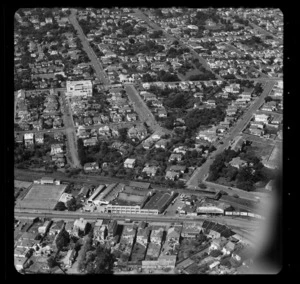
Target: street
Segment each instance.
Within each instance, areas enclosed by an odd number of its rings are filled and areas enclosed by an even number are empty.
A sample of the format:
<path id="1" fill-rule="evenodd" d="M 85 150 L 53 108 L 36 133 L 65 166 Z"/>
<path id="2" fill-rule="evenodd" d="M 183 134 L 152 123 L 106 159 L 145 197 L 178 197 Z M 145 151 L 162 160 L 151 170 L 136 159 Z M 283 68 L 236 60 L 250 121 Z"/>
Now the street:
<path id="1" fill-rule="evenodd" d="M 210 157 L 213 158 L 208 158 L 204 164 L 200 167 L 196 169 L 192 176 L 186 184 L 188 188 L 195 188 L 195 186 L 198 186 L 199 181 L 202 181 L 207 176 L 209 172 L 209 168 L 213 162 L 215 156 L 223 152 L 229 145 L 231 140 L 242 132 L 251 119 L 255 111 L 264 103 L 264 99 L 271 91 L 275 83 L 274 81 L 268 81 L 265 86 L 263 92 L 249 108 L 245 114 L 243 115 L 242 119 L 238 121 L 234 127 L 230 129 L 229 134 L 223 141 L 224 144 L 219 145 L 219 146 L 215 152 L 211 153 Z"/>
<path id="2" fill-rule="evenodd" d="M 65 95 L 65 92 L 61 92 L 61 103 L 65 110 L 63 113 L 63 119 L 65 127 L 65 131 L 67 139 L 67 143 L 68 153 L 70 154 L 71 160 L 71 166 L 75 167 L 76 168 L 81 168 L 81 166 L 78 155 L 77 144 L 76 130 L 75 129 L 73 118 L 70 105 Z"/>
<path id="3" fill-rule="evenodd" d="M 71 14 L 69 17 L 71 23 L 74 27 L 77 32 L 78 32 L 78 36 L 82 43 L 83 47 L 83 48 L 87 54 L 95 71 L 97 76 L 102 83 L 108 85 L 106 84 L 110 84 L 109 80 L 104 72 L 101 64 L 86 38 L 81 27 L 76 18 L 76 9 L 71 9 Z"/>
<path id="4" fill-rule="evenodd" d="M 125 88 L 128 97 L 133 104 L 135 112 L 139 115 L 139 119 L 143 122 L 147 123 L 148 126 L 154 131 L 158 130 L 161 128 L 157 122 L 156 121 L 154 116 L 150 110 L 133 85 L 126 85 Z"/>

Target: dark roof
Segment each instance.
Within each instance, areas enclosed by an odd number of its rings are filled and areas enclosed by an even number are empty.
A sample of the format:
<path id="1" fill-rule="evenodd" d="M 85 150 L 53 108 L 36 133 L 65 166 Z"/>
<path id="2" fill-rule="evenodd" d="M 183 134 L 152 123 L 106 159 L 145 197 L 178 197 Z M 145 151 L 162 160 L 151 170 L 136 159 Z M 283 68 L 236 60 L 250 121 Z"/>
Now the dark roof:
<path id="1" fill-rule="evenodd" d="M 150 187 L 150 183 L 136 182 L 130 182 L 129 186 L 134 187 L 142 188 L 147 189 L 151 188 Z"/>

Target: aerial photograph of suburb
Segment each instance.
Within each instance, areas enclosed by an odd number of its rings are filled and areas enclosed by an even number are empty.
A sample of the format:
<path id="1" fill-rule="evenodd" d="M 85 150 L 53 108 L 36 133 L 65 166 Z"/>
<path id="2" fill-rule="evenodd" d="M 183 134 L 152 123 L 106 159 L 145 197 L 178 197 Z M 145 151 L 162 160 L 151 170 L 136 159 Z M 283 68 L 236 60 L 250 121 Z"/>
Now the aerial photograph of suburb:
<path id="1" fill-rule="evenodd" d="M 280 270 L 279 259 L 264 258 L 273 237 L 278 236 L 276 211 L 281 206 L 277 196 L 280 188 L 278 180 L 282 173 L 283 85 L 283 12 L 277 8 L 205 8 L 173 7 L 153 8 L 120 6 L 107 8 L 85 7 L 20 8 L 13 14 L 14 52 L 14 166 L 13 251 L 14 267 L 17 274 L 60 274 L 64 276 L 100 274 L 125 275 L 195 275 L 277 274 Z"/>

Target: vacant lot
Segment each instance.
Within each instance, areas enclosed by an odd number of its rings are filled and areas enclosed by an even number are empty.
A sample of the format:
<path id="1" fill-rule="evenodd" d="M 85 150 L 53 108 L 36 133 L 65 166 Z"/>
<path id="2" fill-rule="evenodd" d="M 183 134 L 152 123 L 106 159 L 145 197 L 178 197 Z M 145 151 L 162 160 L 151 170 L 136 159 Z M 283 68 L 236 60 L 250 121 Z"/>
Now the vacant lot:
<path id="1" fill-rule="evenodd" d="M 29 191 L 22 201 L 19 201 L 16 206 L 19 207 L 23 208 L 46 209 L 54 209 L 55 206 L 59 199 L 61 195 L 65 190 L 67 186 L 68 185 L 44 185 L 34 184 Z"/>
<path id="2" fill-rule="evenodd" d="M 254 142 L 252 142 L 251 149 L 249 151 L 255 154 L 255 156 L 259 157 L 260 158 L 265 157 L 269 157 L 273 149 L 273 147 L 267 144 L 260 143 Z"/>

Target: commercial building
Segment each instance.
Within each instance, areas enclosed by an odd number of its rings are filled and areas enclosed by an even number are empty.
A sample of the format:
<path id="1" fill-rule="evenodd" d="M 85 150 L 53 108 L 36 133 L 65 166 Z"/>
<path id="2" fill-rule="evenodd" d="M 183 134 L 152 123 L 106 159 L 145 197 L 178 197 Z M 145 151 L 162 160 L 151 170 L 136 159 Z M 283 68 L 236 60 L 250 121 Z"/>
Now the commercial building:
<path id="1" fill-rule="evenodd" d="M 66 96 L 73 97 L 83 96 L 84 97 L 92 96 L 92 82 L 89 80 L 83 80 L 81 81 L 67 81 L 66 85 L 67 89 Z"/>
<path id="2" fill-rule="evenodd" d="M 137 214 L 154 215 L 158 215 L 158 213 L 159 213 L 157 209 L 141 209 L 141 207 L 137 205 L 135 206 L 128 206 L 114 205 L 108 204 L 105 209 L 105 210 L 107 213 L 120 214 Z"/>

